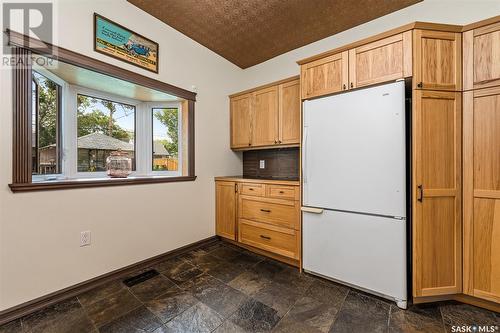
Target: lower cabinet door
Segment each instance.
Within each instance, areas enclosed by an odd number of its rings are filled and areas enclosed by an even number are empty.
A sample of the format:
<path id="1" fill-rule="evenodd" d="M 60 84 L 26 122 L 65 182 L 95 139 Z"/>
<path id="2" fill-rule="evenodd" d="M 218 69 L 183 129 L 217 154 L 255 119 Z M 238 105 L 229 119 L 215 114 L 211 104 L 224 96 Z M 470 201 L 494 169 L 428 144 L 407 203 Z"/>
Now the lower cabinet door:
<path id="1" fill-rule="evenodd" d="M 464 171 L 463 175 L 464 189 L 464 293 L 490 301 L 500 303 L 500 86 L 464 92 Z"/>
<path id="2" fill-rule="evenodd" d="M 412 190 L 413 208 L 413 297 L 454 294 L 462 292 L 462 272 L 461 173 L 461 127 L 461 94 L 453 92 L 414 90 L 413 125 L 413 186 Z"/>
<path id="3" fill-rule="evenodd" d="M 298 259 L 298 231 L 291 229 L 278 227 L 257 222 L 240 219 L 239 228 L 239 240 L 241 243 L 249 245 L 287 257 L 295 259 Z"/>
<path id="4" fill-rule="evenodd" d="M 216 181 L 216 234 L 227 239 L 236 240 L 236 182 Z"/>

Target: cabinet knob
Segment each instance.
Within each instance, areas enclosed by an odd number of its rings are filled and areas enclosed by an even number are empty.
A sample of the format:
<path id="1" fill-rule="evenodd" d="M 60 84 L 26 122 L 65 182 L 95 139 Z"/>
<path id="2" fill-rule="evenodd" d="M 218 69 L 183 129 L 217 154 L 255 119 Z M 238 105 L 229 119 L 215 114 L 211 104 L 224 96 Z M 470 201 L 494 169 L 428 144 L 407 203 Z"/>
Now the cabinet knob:
<path id="1" fill-rule="evenodd" d="M 267 240 L 271 240 L 271 237 L 263 235 L 260 235 L 260 237 Z"/>
<path id="2" fill-rule="evenodd" d="M 272 210 L 265 209 L 260 209 L 260 211 L 268 213 L 272 212 L 270 211 Z"/>
<path id="3" fill-rule="evenodd" d="M 421 82 L 420 81 L 417 85 L 418 88 L 422 88 L 423 87 L 423 83 Z"/>
<path id="4" fill-rule="evenodd" d="M 279 142 L 276 140 L 274 140 L 274 143 L 277 144 Z"/>
<path id="5" fill-rule="evenodd" d="M 346 88 L 346 84 L 343 84 L 343 90 L 346 90 L 347 86 Z"/>
<path id="6" fill-rule="evenodd" d="M 284 194 L 284 191 L 279 191 L 280 194 Z"/>
<path id="7" fill-rule="evenodd" d="M 353 88 L 353 82 L 350 83 L 350 88 Z"/>
<path id="8" fill-rule="evenodd" d="M 251 143 L 249 143 L 248 146 L 251 146 Z"/>

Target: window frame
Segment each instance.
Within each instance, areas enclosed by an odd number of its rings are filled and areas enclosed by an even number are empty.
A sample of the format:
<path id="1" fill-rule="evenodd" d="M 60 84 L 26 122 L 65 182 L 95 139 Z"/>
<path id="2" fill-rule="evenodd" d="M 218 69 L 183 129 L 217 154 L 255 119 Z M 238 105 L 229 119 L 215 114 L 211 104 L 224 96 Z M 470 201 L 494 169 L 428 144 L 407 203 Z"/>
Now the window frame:
<path id="1" fill-rule="evenodd" d="M 58 107 L 57 114 L 57 140 L 58 146 L 56 149 L 59 166 L 60 169 L 58 173 L 50 174 L 42 174 L 32 175 L 32 180 L 37 182 L 63 179 L 64 167 L 63 159 L 64 153 L 63 133 L 65 108 L 67 83 L 63 80 L 49 71 L 42 67 L 37 65 L 33 65 L 32 72 L 37 72 L 41 75 L 57 84 L 59 86 L 57 90 L 58 97 L 57 98 Z"/>
<path id="2" fill-rule="evenodd" d="M 184 153 L 182 148 L 182 144 L 180 140 L 178 142 L 178 171 L 157 171 L 153 170 L 153 148 L 154 143 L 153 116 L 153 109 L 175 108 L 177 109 L 178 117 L 178 137 L 182 139 L 183 131 L 182 132 L 183 126 L 182 119 L 183 111 L 181 102 L 161 102 L 157 103 L 153 102 L 145 103 L 148 110 L 149 115 L 151 131 L 150 132 L 150 142 L 151 148 L 147 151 L 149 151 L 149 171 L 151 175 L 158 176 L 182 176 L 182 169 Z"/>
<path id="3" fill-rule="evenodd" d="M 71 137 L 72 145 L 68 145 L 66 153 L 67 159 L 66 167 L 68 168 L 68 179 L 75 179 L 107 178 L 106 171 L 94 172 L 78 172 L 78 153 L 77 140 L 78 136 L 77 99 L 78 95 L 82 95 L 112 102 L 129 105 L 135 107 L 134 116 L 134 148 L 135 170 L 133 170 L 130 176 L 133 177 L 137 175 L 137 161 L 138 157 L 137 148 L 137 137 L 138 131 L 137 120 L 139 107 L 142 103 L 136 100 L 131 99 L 75 85 L 69 85 L 69 103 L 67 106 L 68 110 L 74 110 L 74 112 L 67 112 L 70 119 L 66 125 L 67 132 L 63 133 L 63 137 L 66 135 Z"/>
<path id="4" fill-rule="evenodd" d="M 7 45 L 11 47 L 13 63 L 12 67 L 13 111 L 12 152 L 12 182 L 9 186 L 12 192 L 22 192 L 97 187 L 191 181 L 195 180 L 194 114 L 196 98 L 196 93 L 186 90 L 122 68 L 39 40 L 29 36 L 7 29 L 6 34 L 8 40 Z M 31 83 L 32 75 L 32 55 L 39 55 L 80 67 L 179 97 L 187 102 L 186 118 L 188 122 L 184 127 L 188 130 L 186 134 L 187 146 L 187 162 L 185 175 L 174 177 L 138 174 L 124 179 L 99 178 L 42 180 L 37 182 L 33 181 L 31 158 L 31 139 L 32 125 L 31 121 L 32 91 Z M 63 110 L 61 114 L 62 131 L 64 130 L 68 118 Z M 63 133 L 62 143 L 64 148 L 68 146 L 65 138 Z M 62 172 L 67 172 L 63 163 L 61 164 Z M 66 91 L 63 87 L 62 99 Z M 63 148 L 63 161 L 66 153 Z M 136 122 L 136 131 L 140 125 Z M 62 108 L 67 104 L 64 100 Z"/>

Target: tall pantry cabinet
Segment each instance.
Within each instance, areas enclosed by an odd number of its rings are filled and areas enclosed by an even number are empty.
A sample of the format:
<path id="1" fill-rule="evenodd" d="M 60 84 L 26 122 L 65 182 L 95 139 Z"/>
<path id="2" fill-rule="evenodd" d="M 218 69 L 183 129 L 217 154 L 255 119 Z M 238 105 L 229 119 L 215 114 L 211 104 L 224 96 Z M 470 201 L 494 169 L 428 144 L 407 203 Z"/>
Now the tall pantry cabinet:
<path id="1" fill-rule="evenodd" d="M 421 30 L 413 30 L 413 57 L 414 61 L 412 130 L 413 176 L 412 195 L 413 203 L 413 297 L 456 294 L 462 292 L 462 194 L 461 183 L 462 149 L 461 145 L 462 139 L 461 48 L 461 32 Z"/>
<path id="2" fill-rule="evenodd" d="M 464 224 L 464 294 L 490 301 L 500 303 L 500 21 L 489 25 L 479 26 L 463 32 L 464 69 L 464 125 L 463 130 L 464 156 L 463 172 Z"/>

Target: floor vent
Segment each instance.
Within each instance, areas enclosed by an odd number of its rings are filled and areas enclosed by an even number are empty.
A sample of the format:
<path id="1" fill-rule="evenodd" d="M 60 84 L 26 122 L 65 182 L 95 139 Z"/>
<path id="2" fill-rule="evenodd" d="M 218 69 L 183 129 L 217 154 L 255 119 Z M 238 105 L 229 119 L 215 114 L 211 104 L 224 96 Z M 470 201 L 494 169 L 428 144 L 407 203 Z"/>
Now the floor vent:
<path id="1" fill-rule="evenodd" d="M 123 282 L 127 287 L 131 287 L 135 285 L 139 284 L 156 276 L 160 273 L 154 269 L 151 269 L 135 276 L 123 280 Z"/>

